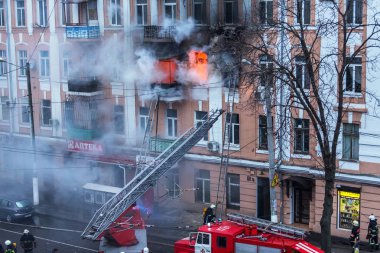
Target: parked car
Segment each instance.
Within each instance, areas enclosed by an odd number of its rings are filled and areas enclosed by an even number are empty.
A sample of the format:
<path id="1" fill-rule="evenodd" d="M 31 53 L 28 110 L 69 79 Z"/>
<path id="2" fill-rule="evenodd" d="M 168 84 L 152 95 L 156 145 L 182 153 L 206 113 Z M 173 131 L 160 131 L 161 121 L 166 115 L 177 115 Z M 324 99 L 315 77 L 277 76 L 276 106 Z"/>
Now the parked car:
<path id="1" fill-rule="evenodd" d="M 0 195 L 0 219 L 6 220 L 8 222 L 12 222 L 18 220 L 30 218 L 32 217 L 34 210 L 32 203 L 28 200 L 23 198 L 17 197 L 1 197 Z"/>

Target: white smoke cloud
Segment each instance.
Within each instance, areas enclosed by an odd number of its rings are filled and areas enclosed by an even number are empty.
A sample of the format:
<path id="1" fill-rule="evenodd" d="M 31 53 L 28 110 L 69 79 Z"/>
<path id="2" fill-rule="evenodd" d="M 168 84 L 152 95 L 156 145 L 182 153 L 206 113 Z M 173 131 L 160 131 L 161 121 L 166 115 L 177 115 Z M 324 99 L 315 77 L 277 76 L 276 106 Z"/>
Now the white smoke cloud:
<path id="1" fill-rule="evenodd" d="M 178 21 L 174 22 L 173 20 L 165 18 L 164 22 L 163 23 L 163 30 L 160 32 L 161 34 L 169 29 L 174 29 L 174 32 L 173 37 L 176 43 L 179 44 L 184 40 L 190 37 L 191 33 L 192 33 L 195 26 L 195 22 L 194 21 L 191 17 L 184 21 Z"/>

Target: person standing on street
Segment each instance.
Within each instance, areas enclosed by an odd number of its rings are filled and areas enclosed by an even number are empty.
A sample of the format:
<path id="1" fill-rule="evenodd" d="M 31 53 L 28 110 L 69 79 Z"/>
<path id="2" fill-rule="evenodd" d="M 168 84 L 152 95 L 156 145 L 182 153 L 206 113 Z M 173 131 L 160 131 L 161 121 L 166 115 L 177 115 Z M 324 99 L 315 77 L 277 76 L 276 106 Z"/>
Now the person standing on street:
<path id="1" fill-rule="evenodd" d="M 369 221 L 367 239 L 369 240 L 369 244 L 371 251 L 380 249 L 379 248 L 378 239 L 379 228 L 378 230 L 377 220 L 376 218 L 372 213 L 369 217 Z"/>
<path id="2" fill-rule="evenodd" d="M 358 245 L 360 238 L 360 231 L 359 222 L 356 220 L 354 220 L 352 224 L 353 226 L 351 232 L 350 238 L 349 238 L 352 249 L 352 252 L 354 253 L 358 252 Z"/>
<path id="3" fill-rule="evenodd" d="M 9 240 L 6 240 L 5 242 L 6 248 L 5 253 L 17 253 L 17 248 L 15 248 L 14 244 L 11 244 L 13 243 Z"/>
<path id="4" fill-rule="evenodd" d="M 24 249 L 24 253 L 33 253 L 33 248 L 36 248 L 36 242 L 34 236 L 26 229 L 25 229 L 23 234 L 20 239 L 20 244 L 23 249 Z"/>

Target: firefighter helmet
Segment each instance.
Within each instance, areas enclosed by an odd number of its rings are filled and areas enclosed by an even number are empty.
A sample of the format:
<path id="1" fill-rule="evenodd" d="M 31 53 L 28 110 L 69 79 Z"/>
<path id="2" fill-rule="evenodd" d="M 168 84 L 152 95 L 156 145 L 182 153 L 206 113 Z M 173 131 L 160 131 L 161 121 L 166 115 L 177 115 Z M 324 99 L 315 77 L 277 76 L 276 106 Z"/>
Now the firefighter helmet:
<path id="1" fill-rule="evenodd" d="M 357 220 L 354 220 L 352 224 L 354 225 L 352 226 L 358 226 L 359 224 Z"/>
<path id="2" fill-rule="evenodd" d="M 376 219 L 376 218 L 372 213 L 369 217 L 369 221 L 370 219 L 371 221 Z"/>
<path id="3" fill-rule="evenodd" d="M 25 229 L 23 233 L 26 234 L 30 233 L 29 232 L 29 230 Z"/>
<path id="4" fill-rule="evenodd" d="M 216 207 L 215 204 L 211 204 L 210 207 L 212 209 L 214 209 Z"/>
<path id="5" fill-rule="evenodd" d="M 5 243 L 6 247 L 7 246 L 11 245 L 11 241 L 10 240 L 6 240 Z"/>

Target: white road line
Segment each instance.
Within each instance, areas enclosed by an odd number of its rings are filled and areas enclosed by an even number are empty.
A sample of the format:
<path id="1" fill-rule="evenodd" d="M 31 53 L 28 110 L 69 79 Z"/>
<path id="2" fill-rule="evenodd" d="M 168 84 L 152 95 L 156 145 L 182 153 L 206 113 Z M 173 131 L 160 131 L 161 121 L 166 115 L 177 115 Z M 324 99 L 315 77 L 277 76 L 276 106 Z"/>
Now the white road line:
<path id="1" fill-rule="evenodd" d="M 82 233 L 83 231 L 68 229 L 59 228 L 49 227 L 35 225 L 31 225 L 16 223 L 12 223 L 1 221 L 0 222 L 6 224 L 26 227 L 40 229 L 52 230 L 68 232 Z"/>
<path id="2" fill-rule="evenodd" d="M 59 244 L 64 245 L 71 247 L 77 248 L 93 252 L 98 252 L 98 250 L 95 250 L 83 247 L 70 244 L 53 240 L 41 237 L 35 236 L 34 237 L 45 241 L 52 242 Z M 17 232 L 10 230 L 0 228 L 1 232 L 2 231 L 8 232 L 21 235 L 22 233 Z"/>

